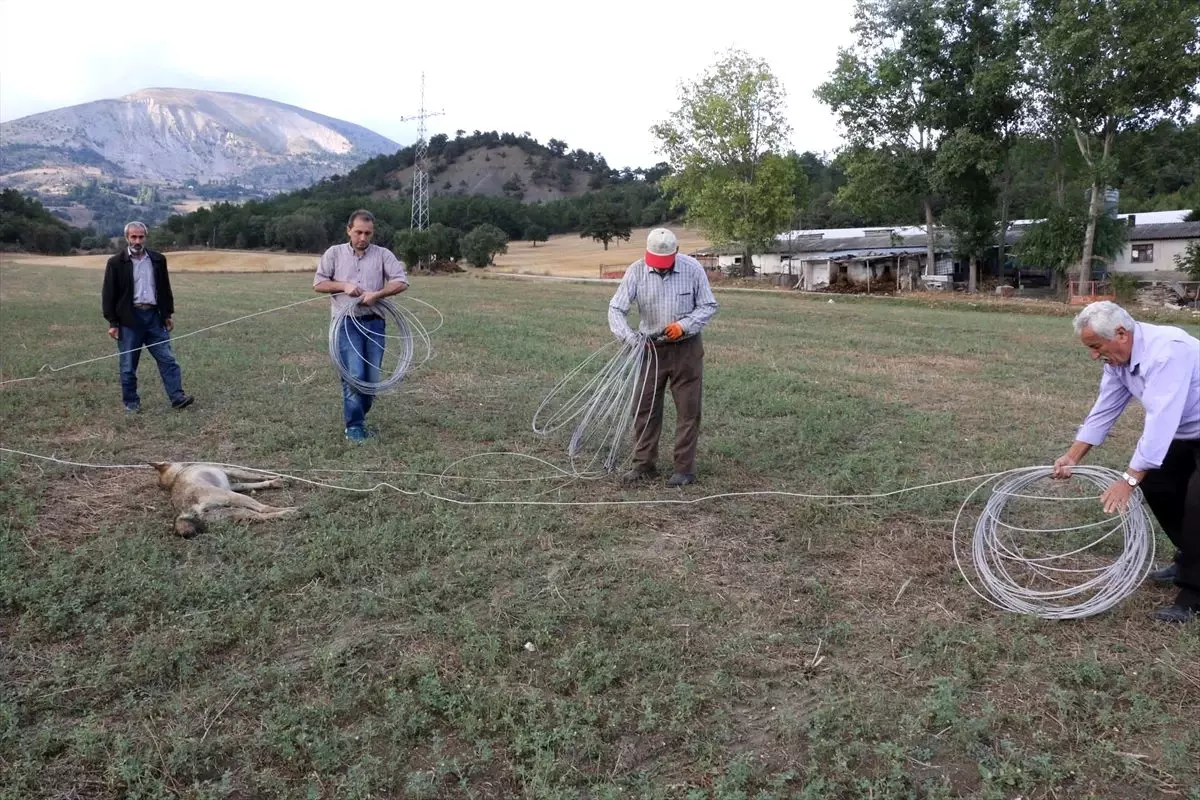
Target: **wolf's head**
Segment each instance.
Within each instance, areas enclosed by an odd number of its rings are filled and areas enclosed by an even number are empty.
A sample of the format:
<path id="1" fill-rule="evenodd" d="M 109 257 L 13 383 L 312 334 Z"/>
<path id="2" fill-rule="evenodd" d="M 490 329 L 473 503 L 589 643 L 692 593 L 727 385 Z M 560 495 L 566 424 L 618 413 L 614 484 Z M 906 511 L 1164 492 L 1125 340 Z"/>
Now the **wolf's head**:
<path id="1" fill-rule="evenodd" d="M 204 520 L 199 516 L 189 511 L 181 513 L 175 520 L 173 528 L 175 533 L 184 538 L 191 538 L 203 532 L 205 528 Z"/>
<path id="2" fill-rule="evenodd" d="M 161 488 L 167 489 L 171 488 L 179 474 L 182 470 L 184 465 L 170 462 L 149 462 L 149 465 L 155 468 L 158 473 L 158 483 Z"/>

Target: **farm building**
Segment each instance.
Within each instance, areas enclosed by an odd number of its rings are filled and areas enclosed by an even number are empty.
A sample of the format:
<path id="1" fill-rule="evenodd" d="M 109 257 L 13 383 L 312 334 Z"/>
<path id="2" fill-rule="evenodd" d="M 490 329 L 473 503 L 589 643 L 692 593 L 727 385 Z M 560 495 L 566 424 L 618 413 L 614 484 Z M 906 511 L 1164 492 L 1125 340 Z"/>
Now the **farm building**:
<path id="1" fill-rule="evenodd" d="M 941 228 L 935 232 L 934 264 L 928 265 L 927 237 L 923 227 L 898 227 L 894 228 L 805 230 L 782 233 L 774 245 L 751 257 L 757 275 L 790 275 L 798 289 L 818 290 L 841 279 L 859 283 L 876 280 L 893 280 L 904 289 L 920 285 L 943 288 L 966 281 L 968 265 L 955 257 L 953 234 Z M 1174 256 L 1183 252 L 1189 242 L 1200 241 L 1200 222 L 1179 222 L 1187 211 L 1121 215 L 1129 224 L 1129 241 L 1107 270 L 1116 273 L 1134 273 L 1148 280 L 1177 280 L 1184 277 L 1175 271 Z M 724 271 L 740 269 L 744 256 L 739 247 L 729 247 L 713 251 L 717 266 Z M 1005 236 L 1005 247 L 1013 247 L 1034 220 L 1016 220 Z M 994 247 L 979 267 L 981 276 L 998 274 L 998 249 Z M 1022 274 L 1047 272 L 1034 265 L 1021 265 Z M 1013 269 L 1011 256 L 1006 252 L 1006 274 Z"/>

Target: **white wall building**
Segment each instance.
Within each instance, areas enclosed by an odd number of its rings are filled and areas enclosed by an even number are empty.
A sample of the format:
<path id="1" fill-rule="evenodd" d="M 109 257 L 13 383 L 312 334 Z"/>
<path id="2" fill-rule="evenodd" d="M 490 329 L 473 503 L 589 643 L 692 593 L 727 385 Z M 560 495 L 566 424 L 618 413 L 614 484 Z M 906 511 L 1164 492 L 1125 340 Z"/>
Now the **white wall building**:
<path id="1" fill-rule="evenodd" d="M 1170 272 L 1177 271 L 1174 258 L 1182 255 L 1190 242 L 1200 242 L 1200 222 L 1182 222 L 1142 224 L 1143 214 L 1135 215 L 1135 222 L 1129 229 L 1129 240 L 1108 268 L 1112 272 L 1140 274 Z"/>

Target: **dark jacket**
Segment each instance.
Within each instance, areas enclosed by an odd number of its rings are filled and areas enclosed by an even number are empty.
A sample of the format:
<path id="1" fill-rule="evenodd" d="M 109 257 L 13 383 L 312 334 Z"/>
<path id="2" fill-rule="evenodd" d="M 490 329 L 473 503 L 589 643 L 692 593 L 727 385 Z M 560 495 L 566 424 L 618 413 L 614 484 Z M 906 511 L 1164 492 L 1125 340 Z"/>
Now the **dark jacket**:
<path id="1" fill-rule="evenodd" d="M 102 292 L 102 305 L 103 315 L 111 327 L 137 327 L 133 304 L 134 290 L 133 263 L 126 248 L 109 259 L 106 266 Z M 167 268 L 167 260 L 163 254 L 147 249 L 154 273 L 157 310 L 162 321 L 174 314 L 174 306 Z"/>

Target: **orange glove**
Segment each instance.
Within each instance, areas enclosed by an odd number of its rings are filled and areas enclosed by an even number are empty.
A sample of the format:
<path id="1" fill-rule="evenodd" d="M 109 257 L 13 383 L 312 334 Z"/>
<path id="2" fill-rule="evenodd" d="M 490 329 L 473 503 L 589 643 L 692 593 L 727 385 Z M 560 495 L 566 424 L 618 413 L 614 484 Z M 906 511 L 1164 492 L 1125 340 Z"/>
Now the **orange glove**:
<path id="1" fill-rule="evenodd" d="M 684 330 L 681 324 L 677 321 L 671 323 L 664 328 L 664 334 L 669 341 L 676 341 L 680 339 L 684 336 Z"/>

